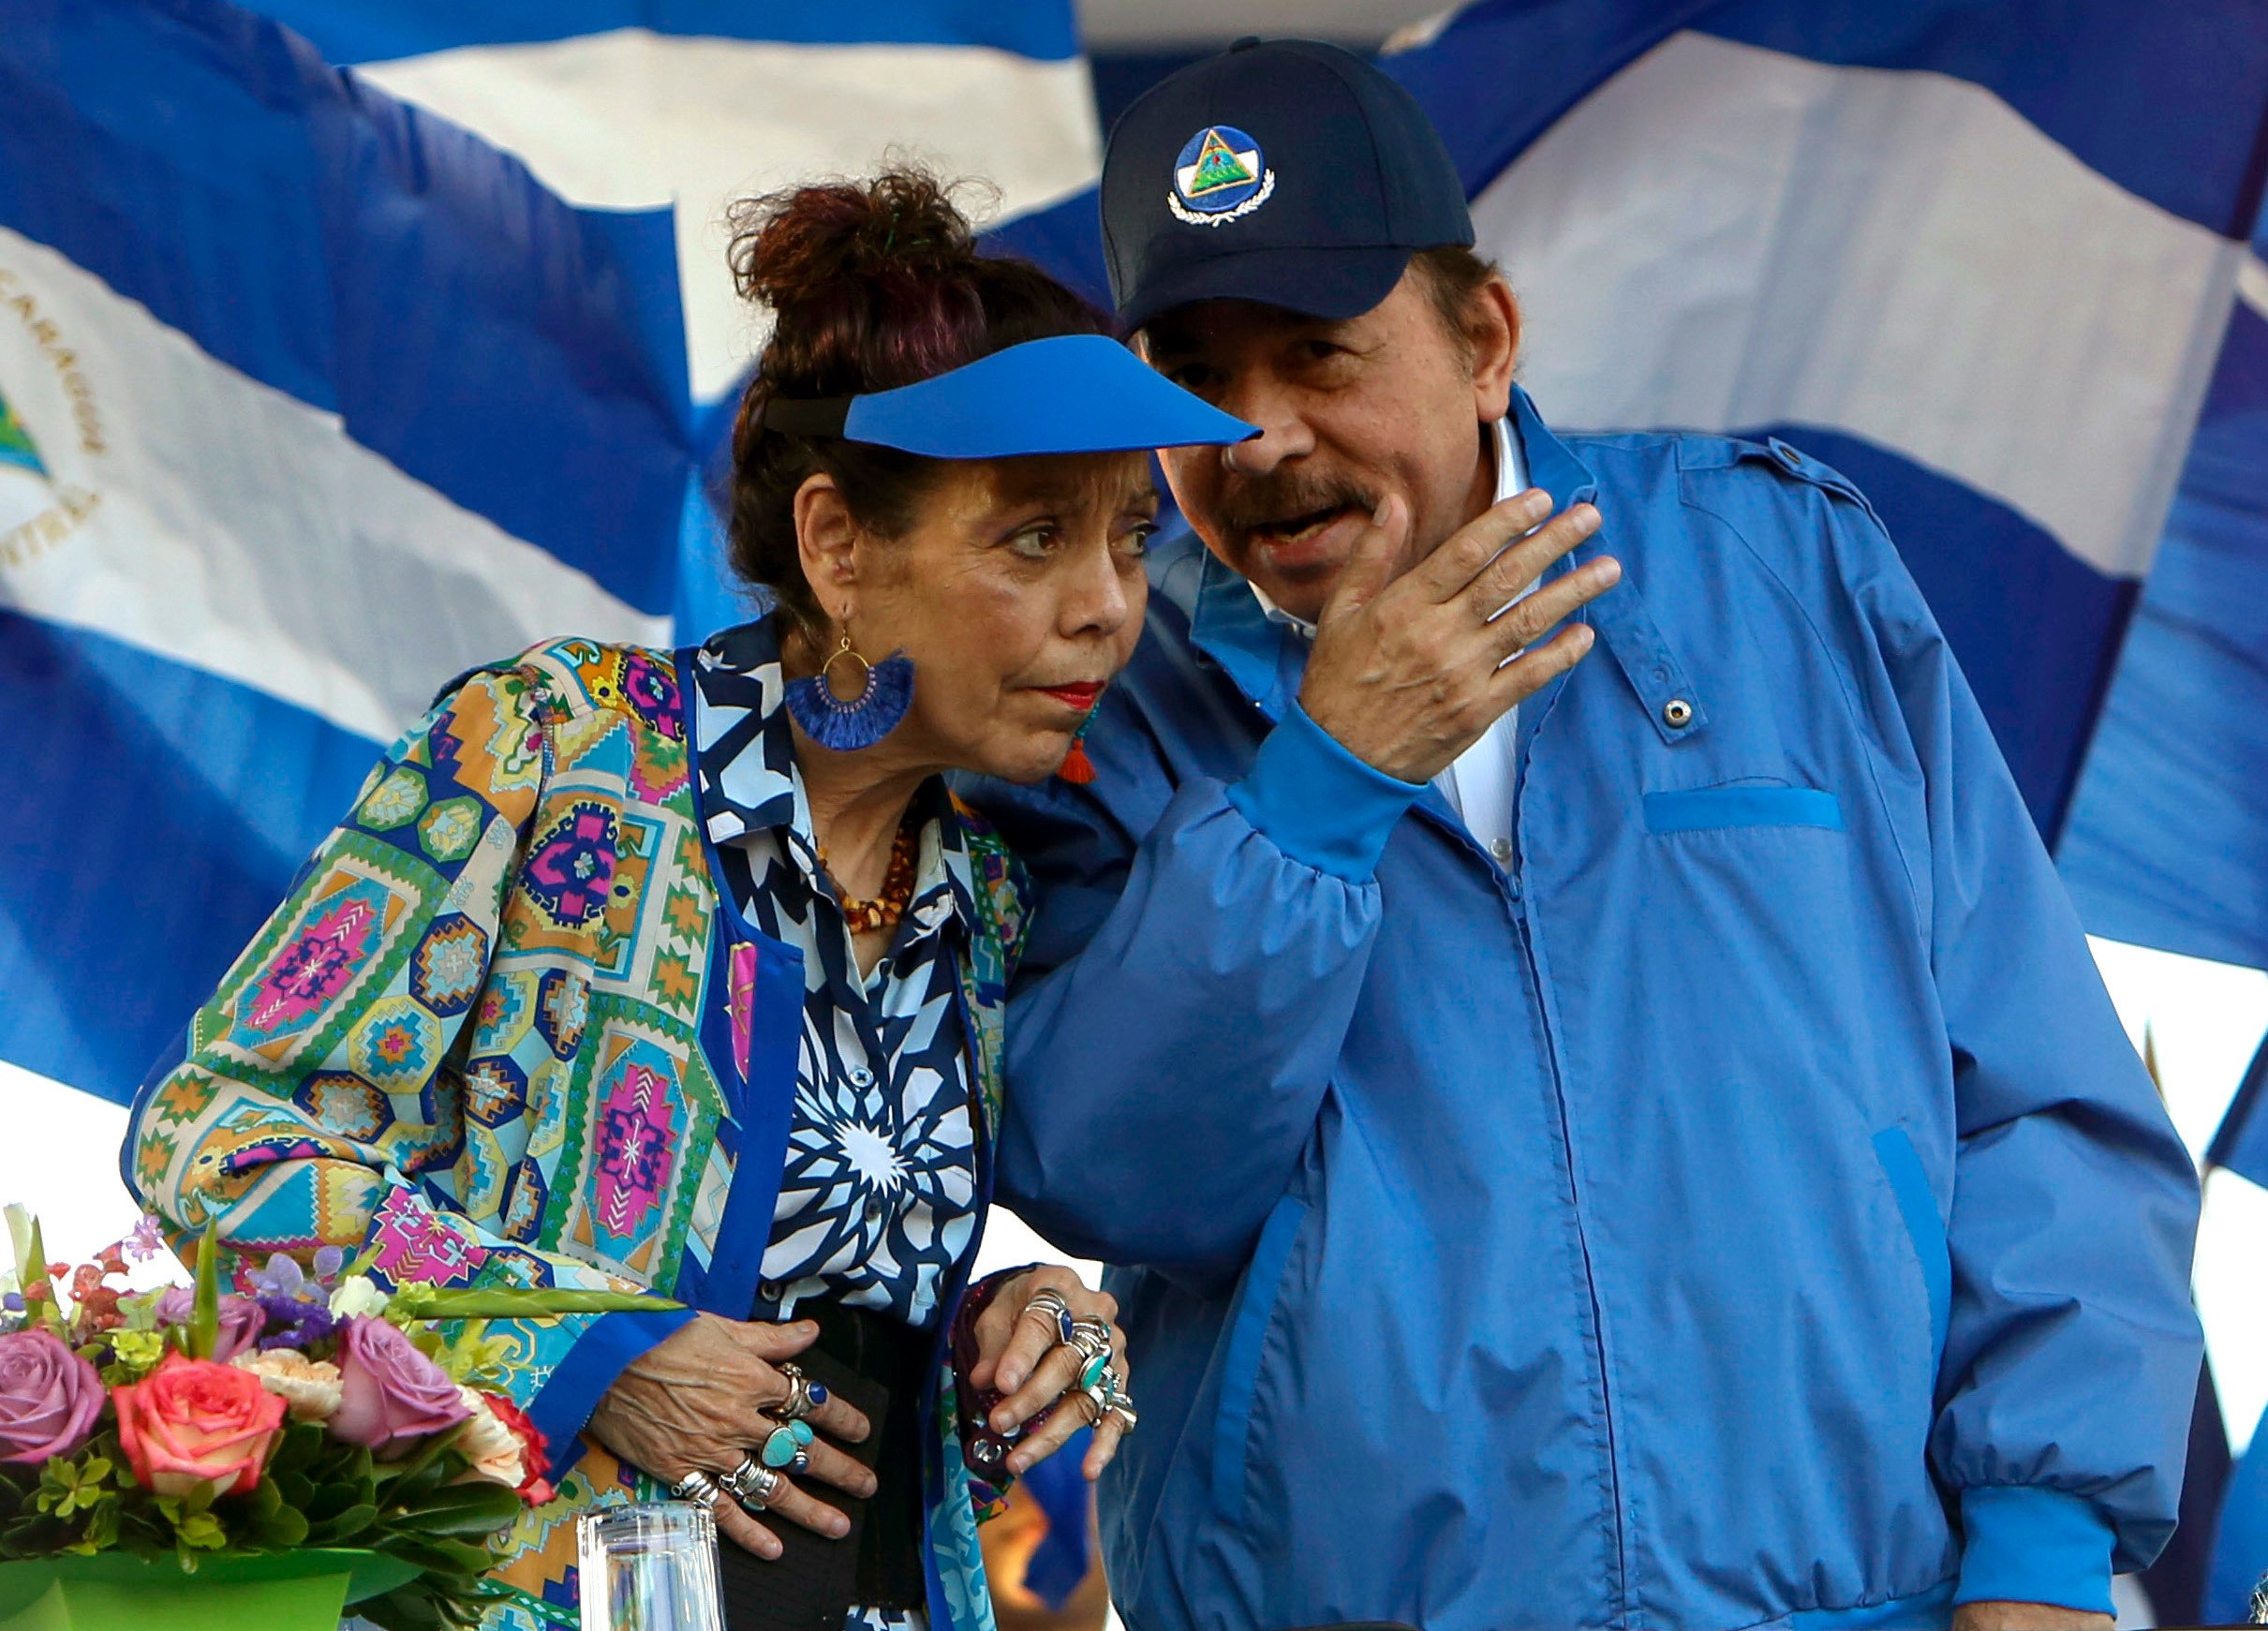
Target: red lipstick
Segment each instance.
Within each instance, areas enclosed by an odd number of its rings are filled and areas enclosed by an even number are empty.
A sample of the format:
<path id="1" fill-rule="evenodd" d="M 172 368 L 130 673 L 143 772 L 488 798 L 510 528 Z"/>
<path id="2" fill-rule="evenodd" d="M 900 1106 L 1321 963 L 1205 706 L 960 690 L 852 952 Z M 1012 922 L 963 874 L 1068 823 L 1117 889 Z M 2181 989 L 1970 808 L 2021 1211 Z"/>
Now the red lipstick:
<path id="1" fill-rule="evenodd" d="M 1059 687 L 1037 688 L 1042 693 L 1060 701 L 1067 706 L 1084 712 L 1091 709 L 1105 688 L 1104 682 L 1081 682 Z"/>

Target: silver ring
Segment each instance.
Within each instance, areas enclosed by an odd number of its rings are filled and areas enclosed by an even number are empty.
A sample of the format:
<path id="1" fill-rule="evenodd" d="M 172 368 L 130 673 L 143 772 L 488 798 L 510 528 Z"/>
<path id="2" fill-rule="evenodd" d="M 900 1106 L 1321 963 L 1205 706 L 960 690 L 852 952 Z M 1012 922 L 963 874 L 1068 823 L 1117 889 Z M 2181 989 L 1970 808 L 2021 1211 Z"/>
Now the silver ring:
<path id="1" fill-rule="evenodd" d="M 670 1486 L 671 1493 L 678 1500 L 697 1501 L 705 1505 L 713 1505 L 723 1491 L 715 1476 L 706 1471 L 696 1470 L 687 1474 Z"/>
<path id="2" fill-rule="evenodd" d="M 1065 1342 L 1077 1351 L 1083 1360 L 1088 1361 L 1110 1353 L 1112 1348 L 1111 1329 L 1107 1321 L 1090 1317 L 1074 1320 Z"/>
<path id="3" fill-rule="evenodd" d="M 1115 1367 L 1104 1370 L 1096 1381 L 1079 1390 L 1080 1397 L 1086 1401 L 1091 1411 L 1090 1426 L 1100 1426 L 1104 1417 L 1115 1413 L 1124 1419 L 1127 1431 L 1131 1431 L 1138 1421 L 1132 1396 L 1124 1391 L 1122 1379 Z"/>
<path id="4" fill-rule="evenodd" d="M 777 1473 L 759 1464 L 753 1457 L 745 1457 L 737 1468 L 722 1479 L 723 1488 L 749 1513 L 763 1513 L 777 1495 L 785 1480 Z"/>
<path id="5" fill-rule="evenodd" d="M 1071 1311 L 1067 1301 L 1060 1292 L 1051 1287 L 1042 1287 L 1029 1298 L 1019 1317 L 1037 1317 L 1051 1330 L 1060 1331 L 1069 1328 L 1071 1322 Z"/>
<path id="6" fill-rule="evenodd" d="M 789 1383 L 789 1394 L 775 1413 L 780 1418 L 790 1420 L 804 1419 L 816 1406 L 825 1403 L 831 1395 L 823 1385 L 813 1383 L 796 1363 L 789 1362 L 778 1367 Z"/>

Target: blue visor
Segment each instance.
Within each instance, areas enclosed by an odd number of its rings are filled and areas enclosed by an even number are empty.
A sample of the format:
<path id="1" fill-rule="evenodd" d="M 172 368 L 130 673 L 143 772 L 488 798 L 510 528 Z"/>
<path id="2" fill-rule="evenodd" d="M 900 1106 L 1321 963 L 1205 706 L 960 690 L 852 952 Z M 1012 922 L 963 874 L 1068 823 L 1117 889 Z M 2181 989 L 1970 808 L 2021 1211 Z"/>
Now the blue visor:
<path id="1" fill-rule="evenodd" d="M 1135 451 L 1201 444 L 1228 445 L 1258 436 L 1258 428 L 1218 410 L 1157 374 L 1121 344 L 1104 335 L 1077 334 L 1045 338 L 1013 346 L 928 379 L 880 393 L 815 400 L 775 399 L 765 408 L 764 424 L 789 434 L 829 436 L 943 460 Z"/>

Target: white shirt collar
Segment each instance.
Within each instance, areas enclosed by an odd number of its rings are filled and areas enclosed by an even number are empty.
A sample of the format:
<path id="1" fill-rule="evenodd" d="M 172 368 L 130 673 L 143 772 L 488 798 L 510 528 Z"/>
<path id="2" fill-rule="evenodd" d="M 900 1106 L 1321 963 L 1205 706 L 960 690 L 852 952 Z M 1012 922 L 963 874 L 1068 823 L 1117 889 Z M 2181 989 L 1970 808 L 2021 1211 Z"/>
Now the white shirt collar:
<path id="1" fill-rule="evenodd" d="M 1508 415 L 1494 422 L 1491 430 L 1496 480 L 1491 504 L 1501 502 L 1522 491 L 1526 484 L 1517 442 Z M 1250 584 L 1251 590 L 1270 621 L 1290 627 L 1310 640 L 1315 633 L 1315 625 L 1282 609 L 1256 584 Z"/>

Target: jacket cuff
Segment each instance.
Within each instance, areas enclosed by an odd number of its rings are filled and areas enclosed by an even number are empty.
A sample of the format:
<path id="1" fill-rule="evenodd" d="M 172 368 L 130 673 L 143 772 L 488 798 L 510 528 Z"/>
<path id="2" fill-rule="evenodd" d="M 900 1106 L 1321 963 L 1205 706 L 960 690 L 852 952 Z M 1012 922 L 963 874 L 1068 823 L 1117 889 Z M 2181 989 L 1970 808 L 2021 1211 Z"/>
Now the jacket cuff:
<path id="1" fill-rule="evenodd" d="M 624 1370 L 694 1318 L 694 1310 L 683 1308 L 650 1312 L 623 1311 L 602 1314 L 584 1330 L 526 1406 L 527 1417 L 547 1439 L 554 1480 L 572 1465 L 582 1455 L 580 1435 L 598 1403 Z"/>
<path id="2" fill-rule="evenodd" d="M 2103 1614 L 2113 1613 L 2111 1564 L 2115 1535 L 2090 1501 L 2064 1492 L 2038 1487 L 1992 1486 L 1965 1489 L 1960 1493 L 1965 1544 L 1955 1602 L 1999 1601 L 2048 1604 Z"/>
<path id="3" fill-rule="evenodd" d="M 1261 746 L 1246 777 L 1226 791 L 1230 804 L 1286 855 L 1308 866 L 1357 883 L 1369 881 L 1396 823 L 1425 789 L 1381 773 L 1351 753 L 1295 704 Z"/>

